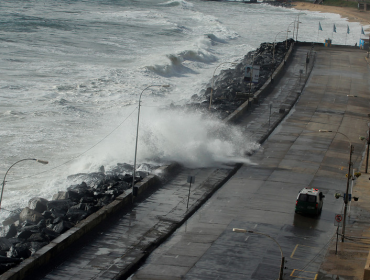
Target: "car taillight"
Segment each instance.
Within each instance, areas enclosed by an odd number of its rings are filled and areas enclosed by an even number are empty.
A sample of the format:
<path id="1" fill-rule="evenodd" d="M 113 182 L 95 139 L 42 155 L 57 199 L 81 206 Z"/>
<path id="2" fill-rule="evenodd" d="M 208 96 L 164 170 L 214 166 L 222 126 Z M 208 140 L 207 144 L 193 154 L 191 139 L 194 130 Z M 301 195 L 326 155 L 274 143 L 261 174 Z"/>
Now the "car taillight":
<path id="1" fill-rule="evenodd" d="M 317 210 L 318 206 L 318 203 L 316 203 L 315 207 Z"/>
<path id="2" fill-rule="evenodd" d="M 298 204 L 298 200 L 296 200 L 296 206 Z"/>

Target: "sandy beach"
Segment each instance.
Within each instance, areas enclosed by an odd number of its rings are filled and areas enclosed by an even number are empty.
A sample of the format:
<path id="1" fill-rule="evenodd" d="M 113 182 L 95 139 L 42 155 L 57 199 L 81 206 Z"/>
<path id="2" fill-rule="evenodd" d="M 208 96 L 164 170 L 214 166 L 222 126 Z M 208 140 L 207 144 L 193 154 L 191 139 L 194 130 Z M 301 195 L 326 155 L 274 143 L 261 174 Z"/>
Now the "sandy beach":
<path id="1" fill-rule="evenodd" d="M 346 18 L 351 22 L 358 22 L 367 27 L 363 27 L 365 31 L 370 31 L 370 11 L 360 11 L 356 8 L 342 7 L 328 6 L 310 3 L 308 2 L 292 2 L 293 8 L 300 10 L 316 11 L 328 13 L 335 13 L 341 15 L 341 17 Z"/>

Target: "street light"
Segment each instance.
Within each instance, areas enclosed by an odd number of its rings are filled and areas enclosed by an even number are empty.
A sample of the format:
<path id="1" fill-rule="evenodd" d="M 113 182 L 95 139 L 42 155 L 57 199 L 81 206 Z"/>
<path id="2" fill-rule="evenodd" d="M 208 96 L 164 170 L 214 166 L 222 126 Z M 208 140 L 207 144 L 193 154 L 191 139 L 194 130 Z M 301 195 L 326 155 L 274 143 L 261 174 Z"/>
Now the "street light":
<path id="1" fill-rule="evenodd" d="M 306 15 L 306 13 L 299 13 L 297 16 L 298 20 L 297 18 L 297 25 L 296 40 L 295 41 L 297 42 L 298 35 L 299 23 L 302 23 L 300 22 L 299 21 L 299 16 L 302 15 Z"/>
<path id="2" fill-rule="evenodd" d="M 283 280 L 283 276 L 284 262 L 284 258 L 282 250 L 280 245 L 279 244 L 275 239 L 268 235 L 263 233 L 247 230 L 245 229 L 233 228 L 233 232 L 244 233 L 251 233 L 265 236 L 271 239 L 278 245 L 281 255 L 281 263 L 280 267 L 279 276 L 278 280 Z"/>
<path id="3" fill-rule="evenodd" d="M 295 25 L 296 27 L 295 23 L 297 22 L 297 24 L 302 22 L 298 22 L 295 20 L 289 24 L 287 30 L 289 30 L 290 25 L 294 23 L 293 34 L 292 38 L 293 38 L 294 41 Z M 286 49 L 287 47 L 287 42 L 286 44 Z"/>
<path id="4" fill-rule="evenodd" d="M 137 150 L 138 140 L 139 124 L 140 112 L 140 108 L 141 98 L 144 91 L 152 87 L 169 87 L 169 85 L 150 85 L 143 89 L 141 93 L 140 93 L 138 109 L 137 127 L 136 138 L 135 151 L 135 155 L 133 168 L 133 172 L 132 189 L 132 198 L 133 200 L 136 195 L 136 193 L 134 190 L 135 179 L 136 171 L 136 166 Z"/>
<path id="5" fill-rule="evenodd" d="M 210 98 L 209 106 L 209 110 L 211 109 L 212 101 L 213 91 L 214 83 L 214 79 L 215 73 L 219 66 L 220 66 L 224 64 L 229 63 L 233 65 L 237 65 L 239 63 L 228 62 L 224 62 L 220 64 L 215 68 L 215 69 L 213 73 L 212 80 L 212 84 Z"/>
<path id="6" fill-rule="evenodd" d="M 294 24 L 293 33 L 293 40 L 294 38 L 295 24 L 296 21 L 291 22 L 288 26 L 287 31 L 287 36 L 288 38 L 288 31 L 291 24 Z M 286 39 L 286 49 L 287 47 L 287 38 Z"/>
<path id="7" fill-rule="evenodd" d="M 287 45 L 288 33 L 292 31 L 288 30 L 287 29 L 286 40 L 286 48 L 287 50 Z M 288 26 L 288 28 L 289 28 L 289 27 Z"/>
<path id="8" fill-rule="evenodd" d="M 1 210 L 1 205 L 3 194 L 4 189 L 6 180 L 6 177 L 9 171 L 12 167 L 18 163 L 23 161 L 30 160 L 38 162 L 42 164 L 48 164 L 48 161 L 38 159 L 26 158 L 28 159 L 23 159 L 18 161 L 11 165 L 7 171 L 6 171 L 3 181 L 1 193 L 0 200 L 0 208 Z"/>
<path id="9" fill-rule="evenodd" d="M 340 132 L 336 131 L 335 130 L 334 133 L 338 133 L 346 137 L 350 145 L 350 151 L 348 167 L 347 180 L 346 193 L 345 202 L 344 200 L 345 205 L 343 218 L 342 237 L 342 242 L 344 242 L 345 229 L 346 221 L 347 208 L 348 206 L 349 196 L 348 191 L 349 193 L 349 183 L 351 170 L 352 161 L 351 163 L 352 158 L 352 154 L 354 150 L 354 148 L 349 138 L 344 134 Z M 334 131 L 327 130 L 319 130 L 319 132 L 332 132 Z"/>

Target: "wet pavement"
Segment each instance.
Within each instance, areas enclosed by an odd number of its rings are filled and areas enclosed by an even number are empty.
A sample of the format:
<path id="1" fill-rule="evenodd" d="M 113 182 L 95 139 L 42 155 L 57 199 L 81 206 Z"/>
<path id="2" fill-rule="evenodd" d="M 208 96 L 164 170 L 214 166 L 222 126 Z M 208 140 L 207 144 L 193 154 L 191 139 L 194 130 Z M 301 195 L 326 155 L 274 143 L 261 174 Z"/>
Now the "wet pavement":
<path id="1" fill-rule="evenodd" d="M 349 153 L 349 144 L 355 145 L 352 160 L 354 168 L 360 170 L 365 146 L 359 139 L 359 135 L 366 135 L 368 122 L 370 73 L 362 51 L 356 49 L 315 47 L 316 55 L 316 62 L 309 80 L 298 102 L 286 119 L 264 143 L 261 150 L 250 157 L 256 165 L 243 165 L 233 177 L 221 188 L 183 225 L 164 243 L 152 252 L 144 265 L 129 279 L 278 279 L 282 253 L 285 259 L 284 279 L 360 279 L 368 252 L 367 244 L 359 249 L 359 242 L 350 244 L 349 239 L 355 240 L 356 236 L 369 237 L 368 218 L 370 214 L 366 196 L 360 182 L 358 188 L 355 179 L 354 194 L 359 191 L 364 197 L 364 205 L 352 203 L 347 225 L 346 240 L 338 246 L 338 255 L 333 258 L 333 246 L 336 240 L 335 214 L 343 213 L 343 199 L 336 199 L 333 194 L 345 192 Z M 298 192 L 304 187 L 319 188 L 325 195 L 323 210 L 321 216 L 307 216 L 294 213 L 295 202 Z M 241 228 L 253 232 L 247 233 L 233 232 L 233 228 Z M 320 133 L 319 129 L 335 131 L 333 133 Z M 362 184 L 370 183 L 365 180 Z"/>
<path id="2" fill-rule="evenodd" d="M 364 145 L 357 137 L 366 133 L 369 81 L 369 70 L 362 65 L 363 55 L 359 50 L 315 47 L 316 62 L 307 85 L 297 104 L 281 125 L 277 126 L 284 114 L 280 109 L 290 107 L 299 96 L 303 81 L 299 70 L 305 69 L 305 60 L 309 47 L 299 46 L 294 53 L 292 62 L 286 66 L 285 74 L 280 81 L 275 81 L 275 87 L 271 94 L 263 98 L 237 124 L 248 133 L 247 138 L 257 142 L 266 139 L 273 127 L 277 127 L 260 149 L 249 158 L 257 165 L 230 166 L 192 170 L 184 168 L 170 181 L 132 209 L 124 209 L 86 236 L 37 275 L 28 275 L 30 279 L 143 279 L 277 279 L 279 274 L 281 253 L 273 238 L 280 245 L 285 259 L 284 279 L 336 279 L 332 278 L 322 278 L 333 274 L 320 267 L 335 235 L 334 216 L 341 211 L 344 202 L 334 198 L 334 192 L 343 192 L 346 185 L 345 173 L 348 162 L 348 140 L 340 134 L 330 133 L 318 133 L 319 129 L 337 130 L 346 135 L 355 146 L 353 157 L 355 166 L 360 166 Z M 309 186 L 322 189 L 326 195 L 322 216 L 314 217 L 294 214 L 295 199 L 300 189 Z M 232 228 L 243 228 L 268 235 L 232 232 Z M 195 176 L 195 182 L 191 187 L 188 206 L 189 184 L 187 180 L 188 175 Z M 347 94 L 359 95 L 356 99 L 348 98 Z M 145 264 L 136 273 L 135 271 L 146 258 Z"/>

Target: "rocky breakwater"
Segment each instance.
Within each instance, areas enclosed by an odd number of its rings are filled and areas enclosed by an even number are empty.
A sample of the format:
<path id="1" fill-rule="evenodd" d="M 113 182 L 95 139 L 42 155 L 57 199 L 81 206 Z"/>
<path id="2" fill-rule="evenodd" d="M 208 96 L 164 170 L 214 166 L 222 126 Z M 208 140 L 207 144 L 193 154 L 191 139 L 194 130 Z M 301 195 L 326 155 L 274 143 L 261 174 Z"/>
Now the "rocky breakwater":
<path id="1" fill-rule="evenodd" d="M 40 197 L 35 197 L 30 199 L 27 207 L 13 211 L 3 222 L 0 235 L 0 272 L 1 274 L 31 256 L 37 251 L 93 213 L 112 202 L 115 198 L 131 188 L 133 179 L 132 174 L 133 166 L 128 164 L 118 164 L 115 168 L 107 173 L 102 166 L 98 172 L 85 174 L 78 174 L 67 177 L 69 180 L 82 182 L 82 183 L 69 186 L 66 191 L 60 191 L 53 196 L 52 200 L 48 200 Z M 135 183 L 140 181 L 156 168 L 155 166 L 143 165 L 137 169 L 147 171 L 137 171 L 135 178 Z"/>
<path id="2" fill-rule="evenodd" d="M 214 114 L 220 119 L 224 119 L 233 112 L 250 97 L 261 88 L 272 75 L 278 66 L 283 62 L 290 47 L 294 40 L 290 39 L 286 41 L 274 43 L 261 43 L 260 47 L 254 51 L 249 52 L 234 68 L 231 63 L 224 66 L 232 66 L 232 68 L 226 70 L 222 70 L 219 75 L 215 75 L 208 84 L 207 87 L 198 94 L 192 96 L 191 101 L 187 106 L 201 111 L 208 112 L 211 95 L 212 93 L 212 104 L 210 112 Z M 252 64 L 260 66 L 258 83 L 252 83 L 244 79 L 246 66 Z"/>

